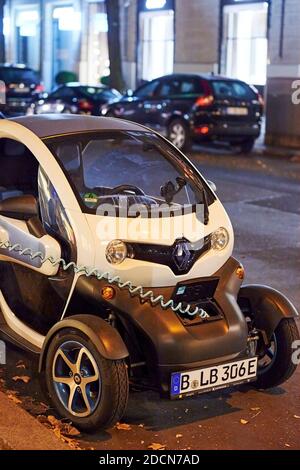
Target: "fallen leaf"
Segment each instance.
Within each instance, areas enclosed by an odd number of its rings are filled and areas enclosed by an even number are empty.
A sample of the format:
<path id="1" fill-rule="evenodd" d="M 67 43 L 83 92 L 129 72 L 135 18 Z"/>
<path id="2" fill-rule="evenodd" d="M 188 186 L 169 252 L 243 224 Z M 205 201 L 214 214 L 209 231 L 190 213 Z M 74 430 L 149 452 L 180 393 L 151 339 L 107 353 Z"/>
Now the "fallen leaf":
<path id="1" fill-rule="evenodd" d="M 20 381 L 21 381 L 26 384 L 30 382 L 31 378 L 28 376 L 15 376 L 11 379 L 15 381 L 15 382 Z"/>
<path id="2" fill-rule="evenodd" d="M 250 422 L 244 419 L 240 419 L 240 423 L 243 425 L 245 425 L 249 423 Z"/>
<path id="3" fill-rule="evenodd" d="M 139 424 L 138 427 L 143 428 L 144 428 L 144 424 Z"/>
<path id="4" fill-rule="evenodd" d="M 295 420 L 296 419 L 300 419 L 300 416 L 296 415 L 294 415 Z"/>
<path id="5" fill-rule="evenodd" d="M 154 451 L 159 450 L 165 450 L 166 446 L 167 445 L 163 445 L 158 443 L 153 443 L 147 447 L 149 448 L 147 449 L 156 450 Z"/>
<path id="6" fill-rule="evenodd" d="M 80 431 L 73 426 L 69 423 L 64 423 L 61 429 L 62 434 L 63 434 L 66 436 L 75 437 L 80 435 L 81 434 Z"/>
<path id="7" fill-rule="evenodd" d="M 249 409 L 252 411 L 258 411 L 262 409 L 259 407 L 253 407 Z"/>
<path id="8" fill-rule="evenodd" d="M 146 441 L 141 441 L 141 444 L 144 444 L 145 442 Z"/>
<path id="9" fill-rule="evenodd" d="M 115 428 L 119 430 L 123 430 L 130 431 L 132 429 L 130 425 L 125 423 L 117 423 L 115 427 L 117 427 Z"/>
<path id="10" fill-rule="evenodd" d="M 285 447 L 291 447 L 289 444 L 285 443 Z"/>
<path id="11" fill-rule="evenodd" d="M 51 415 L 50 414 L 47 418 L 50 424 L 53 426 L 59 427 L 61 423 L 58 419 Z"/>
<path id="12" fill-rule="evenodd" d="M 21 360 L 16 363 L 16 368 L 21 369 L 26 369 L 26 367 L 25 363 Z"/>
<path id="13" fill-rule="evenodd" d="M 184 436 L 181 434 L 176 434 L 176 438 L 181 438 Z"/>
<path id="14" fill-rule="evenodd" d="M 13 394 L 8 394 L 7 397 L 16 404 L 20 404 L 23 402 Z"/>

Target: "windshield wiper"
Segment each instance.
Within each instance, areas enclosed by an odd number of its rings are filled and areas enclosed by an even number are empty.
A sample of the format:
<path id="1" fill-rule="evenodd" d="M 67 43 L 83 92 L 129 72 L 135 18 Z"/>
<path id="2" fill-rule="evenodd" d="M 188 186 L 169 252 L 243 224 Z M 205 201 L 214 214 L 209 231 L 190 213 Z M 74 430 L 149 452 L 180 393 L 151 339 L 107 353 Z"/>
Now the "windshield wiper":
<path id="1" fill-rule="evenodd" d="M 207 198 L 207 194 L 205 188 L 202 183 L 202 193 L 204 209 L 204 225 L 208 225 L 209 221 L 209 206 Z"/>
<path id="2" fill-rule="evenodd" d="M 173 182 L 171 181 L 166 182 L 163 186 L 161 186 L 160 192 L 162 197 L 164 198 L 167 204 L 171 204 L 173 202 L 174 196 L 178 194 L 187 183 L 186 182 L 183 177 L 178 177 L 176 178 L 177 188 L 175 186 Z"/>
<path id="3" fill-rule="evenodd" d="M 176 177 L 177 189 L 173 182 L 169 181 L 161 187 L 161 195 L 165 200 L 167 204 L 171 204 L 173 202 L 174 196 L 180 192 L 187 183 L 182 177 Z M 201 190 L 204 209 L 204 225 L 208 225 L 209 221 L 209 207 L 206 190 L 203 184 L 201 184 Z"/>

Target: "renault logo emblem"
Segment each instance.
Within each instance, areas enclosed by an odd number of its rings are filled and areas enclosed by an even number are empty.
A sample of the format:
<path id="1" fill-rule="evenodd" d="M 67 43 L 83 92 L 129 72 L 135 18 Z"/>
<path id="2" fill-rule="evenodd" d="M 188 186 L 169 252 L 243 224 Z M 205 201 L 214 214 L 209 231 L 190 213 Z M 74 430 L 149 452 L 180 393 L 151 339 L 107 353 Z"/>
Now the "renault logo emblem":
<path id="1" fill-rule="evenodd" d="M 189 249 L 189 243 L 184 241 L 177 243 L 174 249 L 173 253 L 173 257 L 176 265 L 179 270 L 186 270 L 189 264 L 191 257 L 191 253 Z"/>

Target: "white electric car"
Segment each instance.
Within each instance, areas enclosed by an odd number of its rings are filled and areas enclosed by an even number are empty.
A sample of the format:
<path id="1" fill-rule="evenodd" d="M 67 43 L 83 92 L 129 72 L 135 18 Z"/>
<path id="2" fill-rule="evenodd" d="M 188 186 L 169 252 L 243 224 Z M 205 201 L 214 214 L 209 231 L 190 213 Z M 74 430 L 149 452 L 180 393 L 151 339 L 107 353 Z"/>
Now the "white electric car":
<path id="1" fill-rule="evenodd" d="M 161 396 L 174 399 L 250 381 L 258 388 L 274 387 L 289 378 L 295 369 L 292 359 L 292 343 L 299 338 L 295 320 L 298 313 L 286 297 L 269 287 L 257 285 L 242 286 L 244 271 L 240 263 L 232 257 L 234 238 L 230 220 L 212 188 L 185 156 L 165 139 L 154 132 L 137 124 L 116 119 L 65 115 L 44 115 L 0 120 L 0 330 L 10 340 L 40 356 L 40 372 L 45 378 L 49 394 L 60 415 L 70 419 L 81 429 L 88 430 L 109 427 L 125 413 L 130 383 L 159 391 Z"/>

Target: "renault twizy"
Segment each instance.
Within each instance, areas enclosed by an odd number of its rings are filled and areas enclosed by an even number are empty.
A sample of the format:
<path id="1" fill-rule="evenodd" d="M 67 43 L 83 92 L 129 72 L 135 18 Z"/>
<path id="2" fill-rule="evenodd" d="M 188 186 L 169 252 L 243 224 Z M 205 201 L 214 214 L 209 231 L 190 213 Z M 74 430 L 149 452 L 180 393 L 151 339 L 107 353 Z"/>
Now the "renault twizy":
<path id="1" fill-rule="evenodd" d="M 126 409 L 130 383 L 158 391 L 162 397 L 176 399 L 246 382 L 260 388 L 274 387 L 288 379 L 297 367 L 292 363 L 293 342 L 299 338 L 295 320 L 298 312 L 285 296 L 269 287 L 258 285 L 243 285 L 244 267 L 232 256 L 234 237 L 231 223 L 211 184 L 207 182 L 187 158 L 167 140 L 145 127 L 118 119 L 62 115 L 23 116 L 0 123 L 0 330 L 12 341 L 40 356 L 39 371 L 45 379 L 50 397 L 59 413 L 83 430 L 106 428 L 120 420 Z"/>

